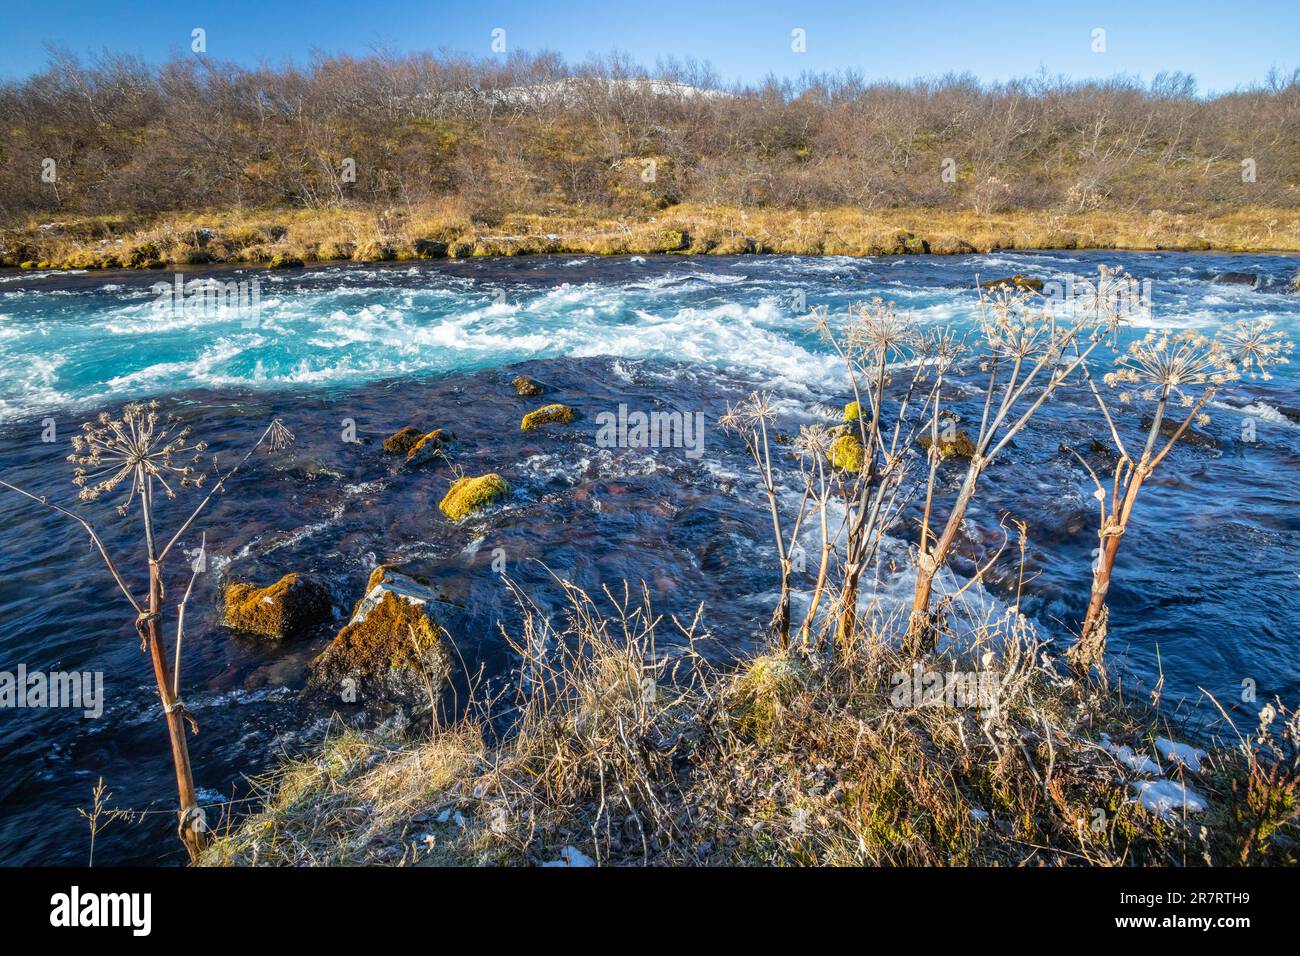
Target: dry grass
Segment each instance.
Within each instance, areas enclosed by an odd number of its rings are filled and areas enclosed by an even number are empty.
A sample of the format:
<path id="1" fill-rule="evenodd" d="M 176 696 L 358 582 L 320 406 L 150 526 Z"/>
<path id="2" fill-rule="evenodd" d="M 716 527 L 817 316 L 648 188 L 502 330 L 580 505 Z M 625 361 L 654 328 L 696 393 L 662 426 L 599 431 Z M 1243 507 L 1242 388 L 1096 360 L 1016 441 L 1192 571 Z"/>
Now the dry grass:
<path id="1" fill-rule="evenodd" d="M 1210 801 L 1205 813 L 1161 818 L 1131 800 L 1131 773 L 1100 742 L 1103 734 L 1149 753 L 1154 736 L 1172 731 L 1158 714 L 1068 676 L 1049 661 L 1028 622 L 1013 609 L 975 621 L 963 640 L 921 661 L 896 650 L 906 622 L 880 618 L 832 655 L 775 650 L 718 673 L 694 654 L 698 625 L 655 618 L 645 599 L 606 595 L 599 603 L 567 584 L 570 609 L 557 631 L 523 597 L 523 627 L 511 640 L 521 662 L 516 700 L 485 703 L 475 715 L 410 743 L 344 729 L 310 757 L 294 759 L 262 782 L 263 808 L 227 829 L 207 853 L 205 864 L 349 864 L 524 865 L 555 861 L 571 846 L 603 865 L 1176 865 L 1300 863 L 1297 792 L 1300 719 L 1286 714 L 1205 758 L 1200 771 L 1165 769 Z M 998 674 L 996 707 L 900 706 L 895 685 L 916 666 L 928 671 Z M 666 626 L 674 632 L 673 654 L 659 648 Z M 495 736 L 490 713 L 509 727 Z"/>
<path id="2" fill-rule="evenodd" d="M 511 214 L 490 228 L 471 218 L 460 201 L 452 200 L 399 208 L 262 209 L 161 215 L 151 218 L 108 216 L 62 220 L 46 229 L 35 220 L 0 234 L 0 264 L 33 268 L 159 268 L 175 265 L 218 263 L 252 265 L 332 261 L 400 261 L 432 258 L 536 254 L 728 254 L 773 253 L 811 255 L 951 254 L 1009 249 L 1139 249 L 1261 251 L 1300 251 L 1300 211 L 1256 207 L 1209 218 L 1150 212 L 1094 212 L 1073 215 L 1036 211 L 981 215 L 968 210 L 748 209 L 682 204 L 653 216 L 619 218 L 566 207 L 547 215 Z"/>

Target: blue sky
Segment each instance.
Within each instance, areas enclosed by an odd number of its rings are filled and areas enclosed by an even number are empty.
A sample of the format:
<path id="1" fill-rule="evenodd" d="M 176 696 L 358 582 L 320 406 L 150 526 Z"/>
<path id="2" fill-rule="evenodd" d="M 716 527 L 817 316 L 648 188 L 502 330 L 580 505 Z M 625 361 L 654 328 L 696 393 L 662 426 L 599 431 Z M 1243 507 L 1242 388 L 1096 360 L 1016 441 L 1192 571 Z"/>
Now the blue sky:
<path id="1" fill-rule="evenodd" d="M 853 67 L 871 79 L 905 79 L 967 70 L 986 82 L 1045 71 L 1079 79 L 1127 74 L 1149 79 L 1161 70 L 1195 74 L 1202 92 L 1227 90 L 1263 80 L 1270 66 L 1288 72 L 1300 66 L 1300 2 L 1207 2 L 1203 0 L 1092 0 L 1082 3 L 928 2 L 872 3 L 868 0 L 779 3 L 766 0 L 607 0 L 603 2 L 455 0 L 369 5 L 358 0 L 303 3 L 239 0 L 216 3 L 8 0 L 0 11 L 0 75 L 14 79 L 38 70 L 46 60 L 44 44 L 51 41 L 83 54 L 107 49 L 138 54 L 153 62 L 189 51 L 192 28 L 205 28 L 209 56 L 246 63 L 302 61 L 313 51 L 364 53 L 373 49 L 454 51 L 489 56 L 493 28 L 503 28 L 509 50 L 556 50 L 572 61 L 618 49 L 649 66 L 664 54 L 709 61 L 725 82 Z M 807 51 L 791 51 L 791 30 L 806 30 Z M 1105 29 L 1105 52 L 1092 52 L 1094 29 Z"/>

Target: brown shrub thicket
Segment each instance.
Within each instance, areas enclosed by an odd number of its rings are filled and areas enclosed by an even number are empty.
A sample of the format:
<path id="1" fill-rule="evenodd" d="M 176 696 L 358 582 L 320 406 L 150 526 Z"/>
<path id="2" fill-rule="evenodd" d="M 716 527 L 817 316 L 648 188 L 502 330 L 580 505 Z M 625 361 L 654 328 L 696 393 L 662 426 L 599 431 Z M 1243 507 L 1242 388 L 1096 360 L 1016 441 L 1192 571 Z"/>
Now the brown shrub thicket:
<path id="1" fill-rule="evenodd" d="M 190 56 L 153 67 L 131 57 L 107 55 L 90 63 L 56 51 L 43 73 L 0 86 L 0 224 L 13 226 L 38 218 L 226 208 L 398 207 L 457 197 L 471 221 L 491 227 L 509 215 L 572 209 L 641 218 L 680 203 L 757 208 L 965 209 L 985 216 L 1016 209 L 1221 215 L 1247 206 L 1293 209 L 1300 205 L 1300 75 L 1273 78 L 1265 86 L 1202 99 L 1185 75 L 1160 75 L 1149 87 L 1129 78 L 1079 84 L 1043 77 L 987 86 L 963 75 L 899 83 L 867 83 L 851 73 L 724 89 L 706 66 L 667 62 L 652 75 L 617 57 L 570 66 L 551 53 L 482 61 L 443 55 L 320 57 L 303 67 L 253 68 Z M 45 159 L 56 162 L 55 182 L 41 179 Z M 1242 180 L 1245 160 L 1254 160 L 1254 182 Z M 344 160 L 355 160 L 355 183 L 346 176 Z M 956 181 L 941 175 L 947 159 Z"/>

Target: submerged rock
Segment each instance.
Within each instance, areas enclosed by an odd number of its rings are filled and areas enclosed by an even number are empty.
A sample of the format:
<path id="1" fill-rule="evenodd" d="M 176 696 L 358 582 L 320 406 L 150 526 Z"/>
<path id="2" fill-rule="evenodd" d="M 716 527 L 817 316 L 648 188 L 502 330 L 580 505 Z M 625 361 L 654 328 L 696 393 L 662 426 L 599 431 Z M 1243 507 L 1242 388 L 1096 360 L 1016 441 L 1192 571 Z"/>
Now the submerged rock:
<path id="1" fill-rule="evenodd" d="M 1042 291 L 1044 284 L 1043 280 L 1019 274 L 986 280 L 980 283 L 981 288 L 989 290 L 1005 285 L 1020 289 L 1026 289 L 1034 291 Z"/>
<path id="2" fill-rule="evenodd" d="M 1259 282 L 1259 277 L 1254 273 L 1238 272 L 1228 271 L 1216 275 L 1213 280 L 1214 283 L 1219 284 L 1250 285 L 1253 288 L 1257 286 Z"/>
<path id="3" fill-rule="evenodd" d="M 366 593 L 358 603 L 349 622 L 311 663 L 305 694 L 336 702 L 394 706 L 411 715 L 431 711 L 451 678 L 452 660 L 440 627 L 430 613 L 430 604 L 438 599 L 435 591 L 410 577 L 381 567 L 372 572 Z"/>
<path id="4" fill-rule="evenodd" d="M 509 494 L 511 486 L 496 472 L 477 477 L 462 477 L 453 484 L 438 506 L 445 516 L 452 520 L 458 520 L 493 503 Z"/>
<path id="5" fill-rule="evenodd" d="M 512 383 L 518 395 L 528 397 L 533 397 L 540 396 L 544 391 L 543 385 L 526 376 L 520 375 L 515 378 Z"/>
<path id="6" fill-rule="evenodd" d="M 1208 433 L 1189 426 L 1180 437 L 1179 442 L 1198 447 L 1209 448 L 1218 448 L 1220 444 L 1219 440 L 1212 435 Z M 1182 422 L 1169 418 L 1164 418 L 1159 429 L 1161 435 L 1167 438 L 1172 438 Z M 1141 428 L 1149 429 L 1153 421 L 1152 417 L 1144 414 L 1141 419 Z"/>
<path id="7" fill-rule="evenodd" d="M 317 583 L 296 573 L 288 573 L 273 585 L 262 588 L 250 583 L 237 582 L 229 585 L 225 592 L 225 613 L 222 624 L 235 630 L 257 634 L 277 640 L 297 636 L 330 619 L 332 610 L 328 592 Z"/>
<path id="8" fill-rule="evenodd" d="M 547 424 L 569 424 L 574 420 L 575 412 L 571 407 L 559 403 L 543 406 L 524 416 L 521 423 L 521 430 L 526 431 L 532 430 Z"/>
<path id="9" fill-rule="evenodd" d="M 332 468 L 316 458 L 310 457 L 300 457 L 275 466 L 275 470 L 281 474 L 303 481 L 315 481 L 321 478 L 332 480 L 338 480 L 343 478 L 344 474 L 336 468 Z"/>

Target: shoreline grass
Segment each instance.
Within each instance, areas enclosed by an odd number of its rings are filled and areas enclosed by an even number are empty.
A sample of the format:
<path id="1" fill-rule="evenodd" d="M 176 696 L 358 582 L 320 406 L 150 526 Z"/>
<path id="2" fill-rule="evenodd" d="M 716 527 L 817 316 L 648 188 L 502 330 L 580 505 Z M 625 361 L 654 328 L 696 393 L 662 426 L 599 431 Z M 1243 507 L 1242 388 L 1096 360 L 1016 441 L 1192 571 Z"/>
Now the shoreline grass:
<path id="1" fill-rule="evenodd" d="M 985 253 L 1002 250 L 1088 249 L 1300 253 L 1300 210 L 1255 208 L 1198 217 L 1160 212 L 1063 214 L 1038 210 L 979 215 L 968 210 L 906 209 L 871 211 L 848 208 L 810 210 L 729 208 L 684 204 L 636 219 L 570 209 L 544 214 L 510 214 L 491 224 L 472 218 L 457 201 L 398 208 L 255 209 L 139 216 L 93 216 L 43 222 L 34 220 L 0 231 L 0 265 L 32 269 L 162 268 L 187 265 L 224 264 L 288 268 L 310 263 L 341 261 L 374 262 L 544 254 L 628 255 L 667 254 L 698 255 L 776 254 L 853 256 Z"/>
<path id="2" fill-rule="evenodd" d="M 573 858 L 601 865 L 1288 865 L 1300 861 L 1294 757 L 1283 760 L 1277 747 L 1295 747 L 1300 720 L 1288 714 L 1228 742 L 1196 740 L 1210 749 L 1197 769 L 1164 762 L 1161 777 L 1144 778 L 1128 766 L 1119 744 L 1149 754 L 1158 735 L 1186 741 L 1188 731 L 1152 707 L 1069 676 L 1050 659 L 1030 626 L 1015 610 L 975 623 L 968 640 L 920 661 L 897 650 L 905 622 L 880 618 L 830 655 L 805 648 L 767 651 L 717 670 L 695 655 L 697 625 L 673 624 L 682 652 L 670 658 L 655 651 L 667 635 L 645 596 L 594 599 L 568 583 L 569 607 L 551 658 L 527 650 L 547 622 L 526 611 L 519 651 L 527 687 L 508 708 L 510 729 L 495 735 L 491 707 L 479 706 L 418 738 L 340 727 L 317 751 L 293 758 L 257 782 L 260 808 L 220 830 L 201 865 L 540 865 Z M 998 675 L 999 697 L 991 710 L 899 702 L 898 686 L 919 662 L 927 672 L 976 671 Z M 1203 812 L 1153 812 L 1137 800 L 1133 785 L 1147 778 L 1183 782 L 1209 804 Z"/>

